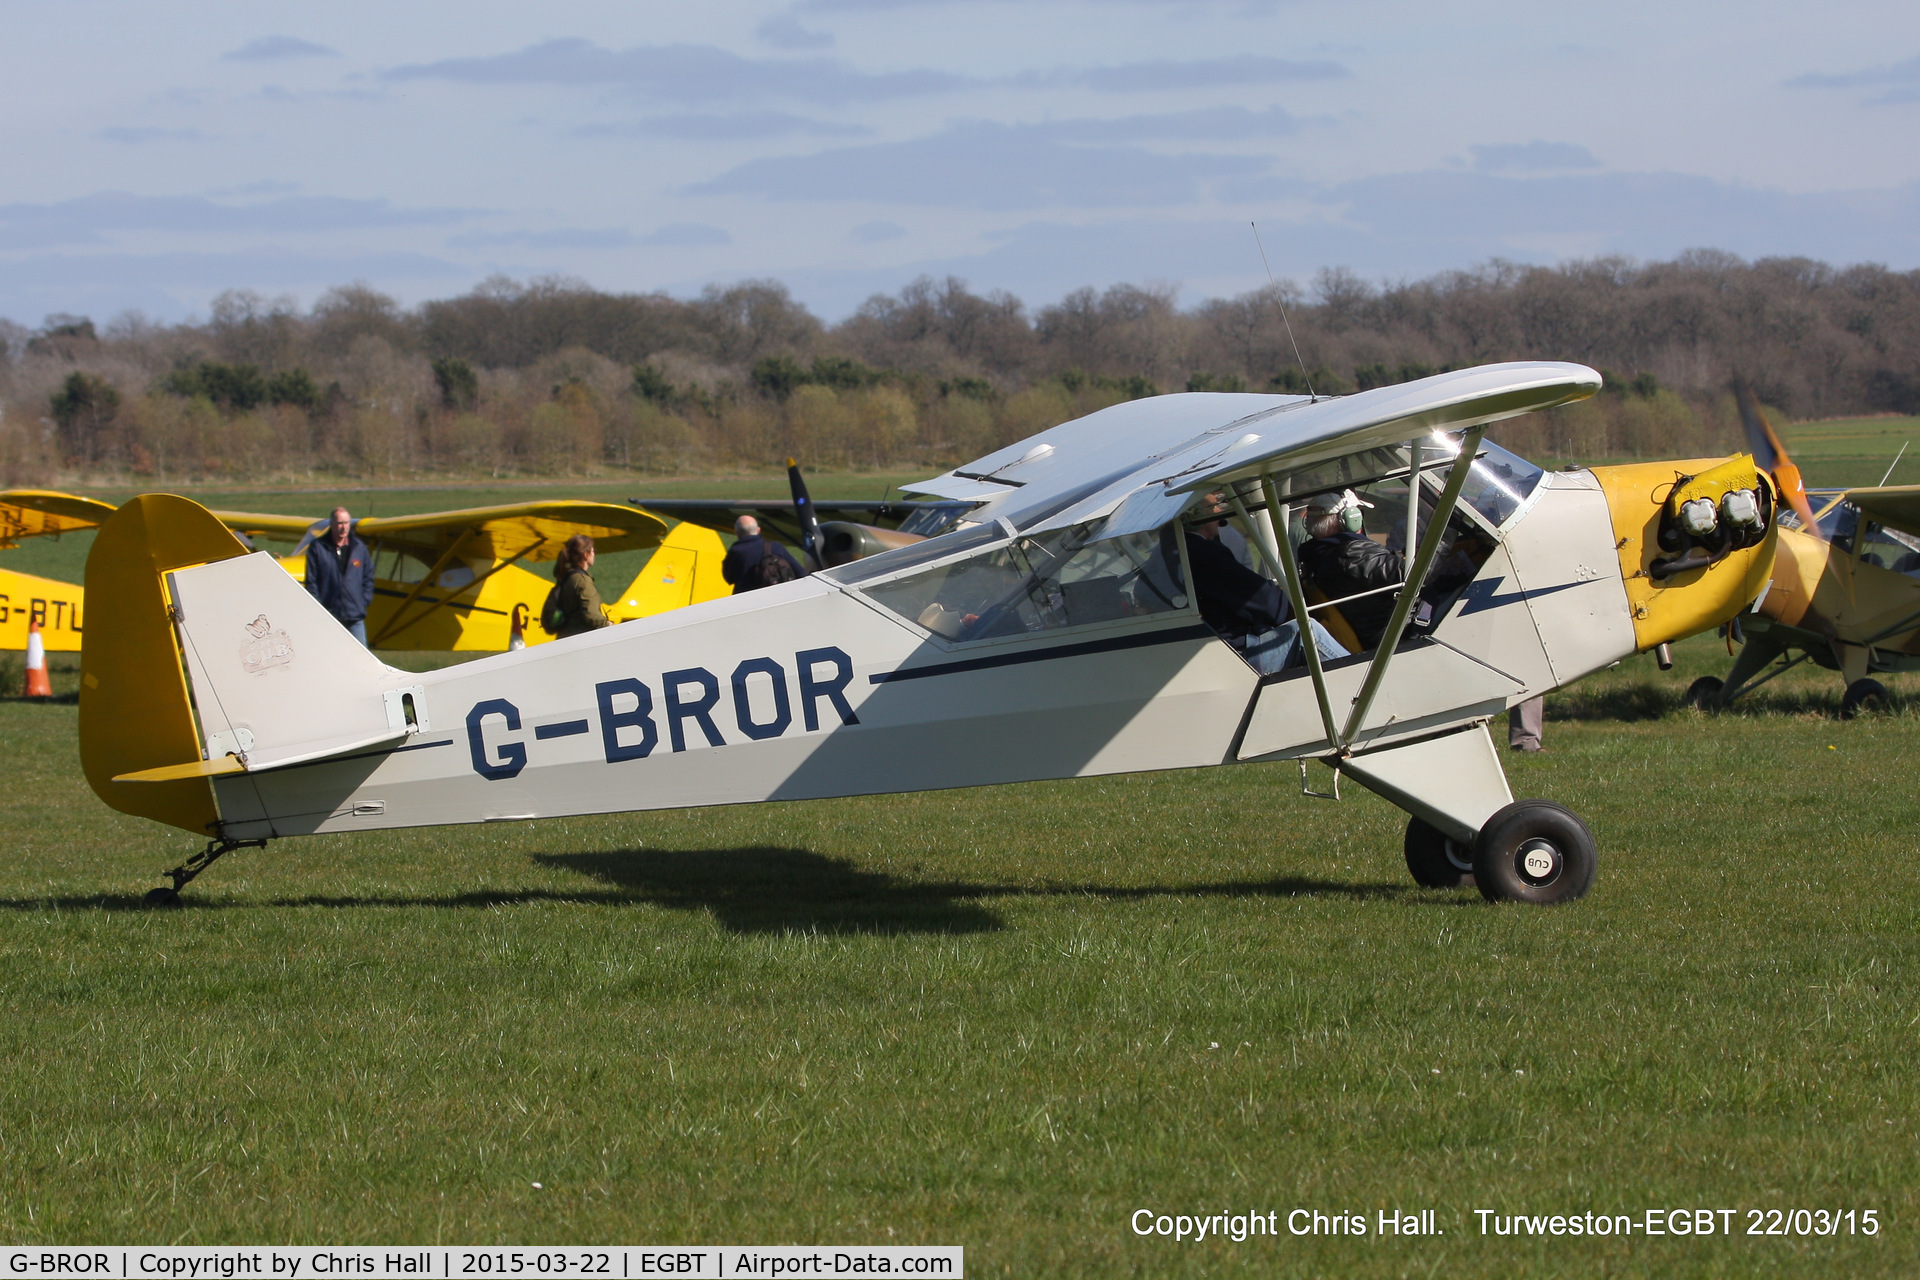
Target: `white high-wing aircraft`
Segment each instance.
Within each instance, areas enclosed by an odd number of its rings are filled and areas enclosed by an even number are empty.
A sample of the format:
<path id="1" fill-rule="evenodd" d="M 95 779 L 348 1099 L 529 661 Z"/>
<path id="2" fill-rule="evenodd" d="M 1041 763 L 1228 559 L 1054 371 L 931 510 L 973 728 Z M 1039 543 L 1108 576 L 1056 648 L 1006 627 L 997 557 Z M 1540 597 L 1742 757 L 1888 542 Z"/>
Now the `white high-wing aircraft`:
<path id="1" fill-rule="evenodd" d="M 1601 378 L 1579 364 L 1525 363 L 1482 367 L 1337 399 L 1204 392 L 1131 401 L 1054 428 L 916 486 L 924 495 L 977 504 L 951 532 L 784 584 L 425 674 L 397 671 L 360 646 L 265 554 L 251 554 L 196 503 L 163 494 L 130 500 L 99 531 L 86 583 L 124 606 L 93 620 L 83 658 L 81 752 L 89 783 L 108 805 L 212 837 L 150 900 L 177 904 L 178 889 L 226 851 L 283 836 L 917 790 L 1279 759 L 1319 759 L 1410 813 L 1406 858 L 1422 884 L 1459 884 L 1469 872 L 1486 897 L 1557 903 L 1585 893 L 1596 871 L 1595 841 L 1576 816 L 1550 801 L 1513 801 L 1486 723 L 1513 704 L 1731 616 L 1756 595 L 1772 562 L 1771 489 L 1745 460 L 1745 501 L 1760 495 L 1758 525 L 1727 481 L 1705 491 L 1741 527 L 1663 562 L 1654 535 L 1702 493 L 1678 463 L 1662 480 L 1610 485 L 1596 472 L 1546 473 L 1481 439 L 1487 423 L 1593 395 Z M 1187 518 L 1222 491 L 1295 613 L 1332 619 L 1340 601 L 1312 603 L 1295 560 L 1304 499 L 1349 488 L 1371 496 L 1376 537 L 1409 549 L 1406 585 L 1372 592 L 1392 605 L 1371 651 L 1263 675 L 1204 623 L 1190 589 Z"/>

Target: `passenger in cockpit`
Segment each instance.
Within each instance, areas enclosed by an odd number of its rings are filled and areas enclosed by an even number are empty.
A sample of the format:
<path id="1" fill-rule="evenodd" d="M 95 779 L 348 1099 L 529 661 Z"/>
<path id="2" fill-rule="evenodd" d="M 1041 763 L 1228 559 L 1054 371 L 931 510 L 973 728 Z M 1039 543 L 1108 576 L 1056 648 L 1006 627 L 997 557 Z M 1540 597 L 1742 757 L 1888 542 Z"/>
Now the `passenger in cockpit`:
<path id="1" fill-rule="evenodd" d="M 1240 564 L 1219 537 L 1224 515 L 1190 526 L 1186 543 L 1194 593 L 1202 619 L 1262 674 L 1273 674 L 1304 661 L 1297 622 L 1291 619 L 1291 609 L 1279 586 Z M 1346 656 L 1348 651 L 1316 620 L 1308 619 L 1315 645 L 1324 661 Z"/>

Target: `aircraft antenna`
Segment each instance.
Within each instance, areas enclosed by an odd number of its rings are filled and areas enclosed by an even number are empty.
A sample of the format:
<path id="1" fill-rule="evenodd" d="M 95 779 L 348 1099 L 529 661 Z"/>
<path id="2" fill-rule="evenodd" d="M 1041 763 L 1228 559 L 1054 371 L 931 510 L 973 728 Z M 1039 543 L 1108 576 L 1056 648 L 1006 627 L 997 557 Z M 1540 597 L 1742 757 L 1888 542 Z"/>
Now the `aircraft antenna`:
<path id="1" fill-rule="evenodd" d="M 1884 475 L 1880 487 L 1885 487 L 1899 461 L 1904 454 L 1906 448 L 1911 444 L 1910 440 L 1904 443 Z"/>
<path id="2" fill-rule="evenodd" d="M 1257 223 L 1250 222 L 1265 269 L 1269 279 L 1271 289 L 1299 367 L 1309 392 L 1310 402 L 1317 403 L 1317 395 L 1314 391 L 1286 312 L 1283 301 L 1274 279 L 1257 227 Z"/>

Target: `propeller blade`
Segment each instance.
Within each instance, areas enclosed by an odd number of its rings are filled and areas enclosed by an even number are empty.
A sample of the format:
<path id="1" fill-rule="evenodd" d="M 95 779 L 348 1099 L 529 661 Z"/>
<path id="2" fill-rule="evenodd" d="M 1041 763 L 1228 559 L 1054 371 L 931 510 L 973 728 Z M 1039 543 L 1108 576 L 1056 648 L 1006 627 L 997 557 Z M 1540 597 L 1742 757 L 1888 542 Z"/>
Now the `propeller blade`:
<path id="1" fill-rule="evenodd" d="M 1735 382 L 1733 389 L 1750 450 L 1759 464 L 1773 474 L 1781 490 L 1781 496 L 1799 516 L 1805 531 L 1817 537 L 1821 534 L 1810 507 L 1799 468 L 1793 463 L 1778 436 L 1767 420 L 1750 386 L 1742 379 Z"/>
<path id="2" fill-rule="evenodd" d="M 796 515 L 801 531 L 803 549 L 810 563 L 811 570 L 817 571 L 825 567 L 822 555 L 820 530 L 813 504 L 796 461 L 790 456 L 787 460 L 788 477 Z"/>

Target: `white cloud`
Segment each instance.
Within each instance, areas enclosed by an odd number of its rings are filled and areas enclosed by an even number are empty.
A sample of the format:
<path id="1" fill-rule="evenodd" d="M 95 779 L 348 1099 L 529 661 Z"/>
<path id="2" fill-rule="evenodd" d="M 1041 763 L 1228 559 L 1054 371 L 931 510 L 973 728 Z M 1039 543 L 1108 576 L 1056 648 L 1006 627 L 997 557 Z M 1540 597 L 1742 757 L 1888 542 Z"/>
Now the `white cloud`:
<path id="1" fill-rule="evenodd" d="M 730 245 L 733 237 L 723 228 L 700 223 L 671 223 L 641 238 L 636 243 L 643 245 L 669 247 L 705 247 Z"/>
<path id="2" fill-rule="evenodd" d="M 998 210 L 1062 208 L 1163 206 L 1199 200 L 1208 180 L 1253 174 L 1265 168 L 1265 161 L 1247 157 L 1210 154 L 1163 155 L 1136 148 L 1070 146 L 1052 140 L 1046 129 L 975 123 L 954 126 L 926 138 L 838 149 L 812 155 L 755 159 L 688 190 L 700 195 L 755 195 L 775 200 L 869 202 Z"/>
<path id="3" fill-rule="evenodd" d="M 1885 105 L 1920 101 L 1920 55 L 1897 63 L 1841 74 L 1809 73 L 1789 79 L 1786 83 L 1789 87 L 1822 89 L 1879 88 L 1884 91 L 1866 100 L 1871 105 Z"/>
<path id="4" fill-rule="evenodd" d="M 688 113 L 649 117 L 632 122 L 591 123 L 574 127 L 573 134 L 583 138 L 660 139 L 707 141 L 730 141 L 753 140 L 785 136 L 850 137 L 870 136 L 870 128 L 804 117 L 786 112 L 772 111 L 721 113 Z"/>
<path id="5" fill-rule="evenodd" d="M 285 234 L 450 225 L 474 216 L 478 211 L 449 208 L 403 208 L 383 199 L 360 200 L 331 197 L 292 197 L 249 203 L 227 203 L 196 196 L 143 196 L 125 192 L 103 192 L 70 200 L 43 204 L 21 203 L 0 205 L 0 250 L 21 244 L 96 243 L 103 232 L 215 234 L 250 232 Z"/>
<path id="6" fill-rule="evenodd" d="M 1169 113 L 1137 115 L 1115 118 L 1082 118 L 1051 121 L 1030 127 L 1064 141 L 1082 142 L 1163 139 L 1223 142 L 1286 137 L 1299 133 L 1303 121 L 1277 105 L 1257 112 L 1242 106 L 1223 106 Z"/>
<path id="7" fill-rule="evenodd" d="M 208 136 L 198 129 L 130 126 L 114 126 L 98 130 L 96 136 L 106 141 L 132 145 L 166 141 L 204 141 Z"/>
<path id="8" fill-rule="evenodd" d="M 336 50 L 316 43 L 295 37 L 281 35 L 257 38 L 240 47 L 222 55 L 222 59 L 238 61 L 273 60 L 313 57 L 341 57 Z"/>
<path id="9" fill-rule="evenodd" d="M 640 46 L 623 50 L 608 49 L 583 38 L 549 40 L 508 54 L 453 59 L 403 66 L 385 73 L 387 80 L 441 80 L 480 84 L 621 85 L 646 98 L 691 103 L 787 98 L 830 105 L 877 101 L 948 91 L 969 83 L 965 77 L 929 70 L 878 73 L 861 72 L 829 59 L 751 59 L 711 45 Z"/>
<path id="10" fill-rule="evenodd" d="M 1535 140 L 1524 144 L 1503 144 L 1475 145 L 1468 147 L 1473 156 L 1473 168 L 1483 172 L 1563 170 L 1601 167 L 1600 162 L 1586 147 L 1575 144 Z"/>
<path id="11" fill-rule="evenodd" d="M 1043 73 L 1033 79 L 1043 82 L 1050 79 L 1079 84 L 1102 92 L 1133 93 L 1217 88 L 1229 86 L 1266 85 L 1348 79 L 1353 73 L 1342 64 L 1328 60 L 1286 60 L 1263 55 L 1244 54 L 1222 58 L 1183 61 L 1157 60 Z"/>
<path id="12" fill-rule="evenodd" d="M 790 14 L 782 14 L 767 19 L 761 23 L 756 33 L 759 39 L 776 48 L 798 51 L 832 47 L 835 42 L 831 33 L 813 31 L 803 26 L 797 18 Z"/>
<path id="13" fill-rule="evenodd" d="M 622 248 L 638 243 L 635 236 L 624 228 L 565 229 L 538 231 L 469 232 L 452 237 L 446 242 L 454 248 L 479 248 L 510 247 L 551 250 L 598 250 Z"/>

